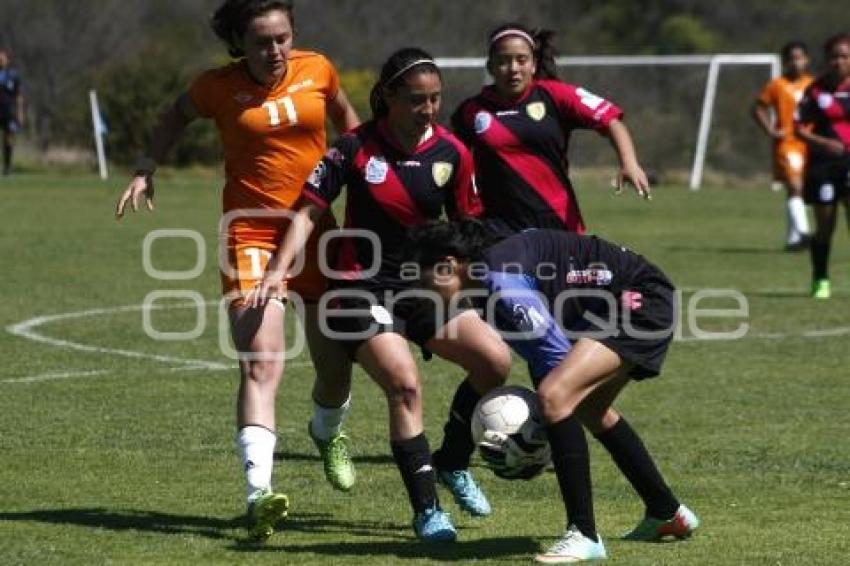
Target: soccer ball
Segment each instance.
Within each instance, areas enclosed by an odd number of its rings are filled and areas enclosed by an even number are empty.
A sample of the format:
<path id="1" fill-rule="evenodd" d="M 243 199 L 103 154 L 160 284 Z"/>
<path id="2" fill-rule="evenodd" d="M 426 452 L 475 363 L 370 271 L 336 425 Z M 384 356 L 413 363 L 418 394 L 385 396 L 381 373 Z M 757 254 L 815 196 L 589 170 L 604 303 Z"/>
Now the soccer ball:
<path id="1" fill-rule="evenodd" d="M 505 386 L 490 391 L 479 401 L 473 413 L 471 425 L 472 436 L 482 458 L 486 464 L 497 476 L 507 479 L 530 479 L 538 475 L 551 462 L 551 454 L 542 420 L 538 397 L 535 392 L 521 386 Z"/>

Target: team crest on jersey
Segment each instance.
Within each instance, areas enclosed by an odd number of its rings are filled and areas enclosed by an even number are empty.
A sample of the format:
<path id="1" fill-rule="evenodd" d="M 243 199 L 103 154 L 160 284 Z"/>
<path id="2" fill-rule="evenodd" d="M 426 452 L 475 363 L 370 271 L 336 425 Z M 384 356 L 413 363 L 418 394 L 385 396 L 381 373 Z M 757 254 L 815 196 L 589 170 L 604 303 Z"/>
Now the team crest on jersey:
<path id="1" fill-rule="evenodd" d="M 447 184 L 453 172 L 453 165 L 449 162 L 435 162 L 432 166 L 432 174 L 434 181 L 438 187 L 441 188 Z"/>
<path id="2" fill-rule="evenodd" d="M 365 174 L 366 181 L 372 184 L 380 184 L 385 181 L 388 171 L 388 164 L 383 156 L 371 156 L 366 165 Z"/>
<path id="3" fill-rule="evenodd" d="M 546 108 L 543 102 L 538 101 L 531 103 L 526 106 L 526 112 L 533 120 L 538 121 L 542 120 L 546 114 Z"/>
<path id="4" fill-rule="evenodd" d="M 833 96 L 829 93 L 819 93 L 817 100 L 818 105 L 821 109 L 825 109 L 829 108 L 832 104 L 833 100 Z"/>
<path id="5" fill-rule="evenodd" d="M 318 189 L 327 175 L 327 169 L 326 165 L 324 161 L 320 161 L 316 166 L 307 179 L 307 183 L 313 187 Z"/>
<path id="6" fill-rule="evenodd" d="M 492 123 L 492 115 L 488 112 L 484 111 L 480 111 L 475 115 L 474 122 L 474 127 L 475 133 L 480 135 L 487 131 L 490 127 Z"/>

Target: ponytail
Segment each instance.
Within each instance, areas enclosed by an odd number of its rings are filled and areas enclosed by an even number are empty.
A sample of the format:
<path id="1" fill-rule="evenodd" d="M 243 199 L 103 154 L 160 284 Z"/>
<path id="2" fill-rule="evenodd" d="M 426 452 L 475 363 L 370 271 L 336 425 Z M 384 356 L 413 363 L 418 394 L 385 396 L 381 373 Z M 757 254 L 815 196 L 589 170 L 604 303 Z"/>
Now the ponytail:
<path id="1" fill-rule="evenodd" d="M 558 80 L 558 77 L 555 58 L 557 53 L 554 43 L 555 31 L 539 28 L 532 31 L 532 35 L 534 42 L 534 54 L 537 66 L 535 74 L 535 78 L 542 79 L 551 79 Z"/>

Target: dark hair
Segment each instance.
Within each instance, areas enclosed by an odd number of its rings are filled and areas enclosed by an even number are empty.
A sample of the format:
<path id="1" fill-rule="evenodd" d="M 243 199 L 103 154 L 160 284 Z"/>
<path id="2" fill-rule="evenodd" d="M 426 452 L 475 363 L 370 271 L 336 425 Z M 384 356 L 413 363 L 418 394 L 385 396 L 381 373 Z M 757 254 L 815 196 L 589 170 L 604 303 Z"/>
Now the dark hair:
<path id="1" fill-rule="evenodd" d="M 829 37 L 826 41 L 824 45 L 824 52 L 828 57 L 832 50 L 838 45 L 843 43 L 850 46 L 850 33 L 842 32 Z"/>
<path id="2" fill-rule="evenodd" d="M 388 112 L 388 107 L 384 97 L 384 90 L 393 90 L 405 76 L 413 72 L 422 72 L 437 73 L 441 78 L 441 73 L 433 58 L 428 52 L 416 47 L 406 47 L 398 50 L 391 55 L 383 65 L 379 79 L 372 88 L 370 94 L 370 107 L 374 118 L 380 118 L 386 116 Z"/>
<path id="3" fill-rule="evenodd" d="M 237 39 L 243 36 L 251 20 L 273 10 L 280 10 L 286 13 L 293 31 L 295 27 L 294 5 L 292 0 L 226 0 L 215 12 L 211 20 L 211 26 L 215 34 L 227 45 L 229 54 L 233 57 L 240 57 L 244 55 L 244 51 L 237 46 Z"/>
<path id="4" fill-rule="evenodd" d="M 558 79 L 555 59 L 557 52 L 554 43 L 555 31 L 540 28 L 530 29 L 519 23 L 511 22 L 499 26 L 488 35 L 488 57 L 492 57 L 495 47 L 494 38 L 505 31 L 514 30 L 524 33 L 533 39 L 534 43 L 532 50 L 537 66 L 534 78 Z"/>
<path id="5" fill-rule="evenodd" d="M 784 44 L 781 49 L 781 57 L 783 61 L 788 60 L 795 49 L 801 50 L 805 55 L 809 54 L 808 46 L 805 42 L 798 40 L 793 40 Z"/>
<path id="6" fill-rule="evenodd" d="M 409 235 L 411 242 L 409 256 L 411 261 L 423 268 L 429 268 L 449 256 L 466 261 L 478 259 L 487 248 L 494 244 L 500 239 L 481 222 L 475 219 L 466 219 L 452 222 L 438 221 L 431 221 L 410 230 Z"/>

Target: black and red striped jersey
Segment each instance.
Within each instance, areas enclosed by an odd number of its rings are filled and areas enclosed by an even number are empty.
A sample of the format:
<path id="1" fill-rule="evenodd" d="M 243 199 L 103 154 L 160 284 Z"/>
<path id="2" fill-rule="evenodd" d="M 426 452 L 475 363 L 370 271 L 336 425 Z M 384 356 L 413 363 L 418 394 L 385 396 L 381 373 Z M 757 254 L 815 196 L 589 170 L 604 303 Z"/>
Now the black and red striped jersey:
<path id="1" fill-rule="evenodd" d="M 843 156 L 839 156 L 829 153 L 819 146 L 814 144 L 810 144 L 809 161 L 813 164 L 846 160 L 850 160 L 850 79 L 846 79 L 843 83 L 837 85 L 827 77 L 820 77 L 807 88 L 797 108 L 796 122 L 803 125 L 811 125 L 813 133 L 825 137 L 839 140 L 844 144 L 845 152 Z"/>
<path id="2" fill-rule="evenodd" d="M 506 103 L 490 85 L 477 95 L 464 101 L 452 116 L 452 126 L 457 136 L 473 150 L 477 179 L 486 216 L 496 227 L 505 226 L 510 233 L 533 227 L 557 229 L 583 233 L 585 226 L 568 175 L 567 151 L 571 133 L 575 129 L 605 130 L 613 119 L 622 117 L 622 111 L 612 103 L 579 87 L 555 80 L 536 80 L 520 98 Z"/>
<path id="3" fill-rule="evenodd" d="M 472 157 L 468 150 L 451 132 L 440 126 L 432 127 L 430 136 L 411 153 L 404 150 L 394 139 L 385 121 L 368 122 L 340 137 L 328 151 L 307 181 L 303 196 L 322 208 L 328 207 L 347 186 L 344 228 L 369 231 L 377 236 L 381 245 L 381 257 L 377 258 L 372 244 L 364 237 L 354 235 L 342 237 L 335 268 L 360 287 L 371 289 L 402 289 L 410 286 L 410 281 L 402 280 L 400 270 L 409 246 L 408 230 L 428 220 L 440 218 L 443 212 L 452 219 L 481 215 L 481 204 L 475 185 Z M 367 278 L 362 274 L 380 260 L 376 275 Z"/>

